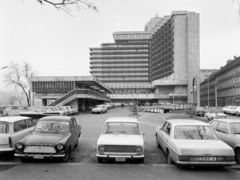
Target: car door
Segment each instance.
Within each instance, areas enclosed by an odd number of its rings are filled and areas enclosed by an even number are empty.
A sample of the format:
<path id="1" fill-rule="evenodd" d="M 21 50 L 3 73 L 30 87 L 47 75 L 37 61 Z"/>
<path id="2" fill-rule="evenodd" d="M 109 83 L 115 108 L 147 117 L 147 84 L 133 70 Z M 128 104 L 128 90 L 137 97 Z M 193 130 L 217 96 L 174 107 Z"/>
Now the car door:
<path id="1" fill-rule="evenodd" d="M 167 128 L 168 122 L 165 122 L 161 128 L 159 128 L 159 130 L 157 134 L 157 138 L 159 143 L 163 150 L 164 148 L 165 150 L 164 146 L 164 144 L 163 140 L 164 142 L 163 138 L 163 134 L 166 128 Z"/>
<path id="2" fill-rule="evenodd" d="M 13 123 L 13 135 L 12 133 L 11 138 L 13 146 L 14 146 L 16 142 L 17 142 L 23 138 L 30 133 L 30 131 L 27 126 L 26 120 L 20 120 Z"/>
<path id="3" fill-rule="evenodd" d="M 171 123 L 168 123 L 167 127 L 163 134 L 163 141 L 165 150 L 164 148 L 165 152 L 168 146 L 169 148 L 169 144 L 171 141 L 170 137 L 171 129 Z"/>
<path id="4" fill-rule="evenodd" d="M 71 135 L 69 139 L 70 143 L 73 149 L 73 147 L 74 147 L 76 143 L 76 139 L 78 139 L 78 134 L 76 126 L 74 123 L 73 117 L 72 119 L 71 117 L 70 124 L 70 129 Z"/>
<path id="5" fill-rule="evenodd" d="M 228 123 L 224 122 L 222 122 L 220 121 L 216 129 L 216 132 L 219 138 L 220 139 L 226 143 L 229 144 L 229 140 L 230 136 L 229 134 Z"/>

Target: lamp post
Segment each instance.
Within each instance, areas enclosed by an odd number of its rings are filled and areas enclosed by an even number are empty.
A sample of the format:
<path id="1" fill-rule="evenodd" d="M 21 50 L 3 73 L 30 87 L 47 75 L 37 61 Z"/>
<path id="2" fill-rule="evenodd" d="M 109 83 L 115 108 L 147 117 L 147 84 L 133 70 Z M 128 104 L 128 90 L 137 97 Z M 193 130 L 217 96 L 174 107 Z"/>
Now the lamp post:
<path id="1" fill-rule="evenodd" d="M 208 108 L 209 106 L 209 76 L 208 78 Z"/>

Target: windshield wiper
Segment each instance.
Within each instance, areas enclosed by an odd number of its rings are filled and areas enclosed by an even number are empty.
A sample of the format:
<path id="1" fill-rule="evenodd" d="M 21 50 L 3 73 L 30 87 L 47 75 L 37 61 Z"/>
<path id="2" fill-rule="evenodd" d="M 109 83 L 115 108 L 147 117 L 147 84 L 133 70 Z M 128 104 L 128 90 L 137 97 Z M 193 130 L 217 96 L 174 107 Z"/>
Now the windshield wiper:
<path id="1" fill-rule="evenodd" d="M 108 134 L 109 133 L 114 133 L 111 131 L 107 131 L 104 133 Z"/>
<path id="2" fill-rule="evenodd" d="M 117 132 L 126 134 L 130 135 L 132 134 L 125 131 L 115 131 Z"/>

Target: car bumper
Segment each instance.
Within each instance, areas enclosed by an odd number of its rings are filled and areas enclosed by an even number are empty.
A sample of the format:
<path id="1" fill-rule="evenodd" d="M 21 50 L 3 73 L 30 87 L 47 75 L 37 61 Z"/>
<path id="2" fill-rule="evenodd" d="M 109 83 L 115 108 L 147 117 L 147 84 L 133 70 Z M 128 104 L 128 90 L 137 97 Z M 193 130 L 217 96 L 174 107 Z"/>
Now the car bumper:
<path id="1" fill-rule="evenodd" d="M 235 161 L 229 162 L 197 162 L 183 161 L 177 161 L 176 164 L 183 165 L 213 165 L 228 166 L 235 165 L 236 163 Z"/>
<path id="2" fill-rule="evenodd" d="M 119 158 L 134 159 L 139 159 L 144 158 L 144 155 L 115 155 L 111 154 L 105 155 L 107 154 L 102 155 L 96 154 L 97 157 L 102 158 L 108 159 Z"/>
<path id="3" fill-rule="evenodd" d="M 0 147 L 0 152 L 10 152 L 15 151 L 15 148 L 10 148 L 9 146 L 7 147 Z"/>
<path id="4" fill-rule="evenodd" d="M 14 156 L 20 158 L 31 159 L 29 158 L 34 159 L 40 159 L 51 158 L 49 159 L 56 158 L 64 158 L 65 156 L 65 154 L 23 154 L 15 153 Z M 34 158 L 36 157 L 44 157 L 42 158 Z"/>

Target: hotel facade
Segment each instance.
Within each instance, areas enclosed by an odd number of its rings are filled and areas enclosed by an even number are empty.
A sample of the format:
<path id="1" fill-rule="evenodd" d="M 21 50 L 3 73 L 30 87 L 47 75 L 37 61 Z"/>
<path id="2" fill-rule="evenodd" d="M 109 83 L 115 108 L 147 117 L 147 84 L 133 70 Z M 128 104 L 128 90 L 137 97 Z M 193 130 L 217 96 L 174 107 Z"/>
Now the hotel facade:
<path id="1" fill-rule="evenodd" d="M 174 11 L 171 15 L 162 17 L 153 17 L 145 26 L 144 31 L 133 31 L 113 32 L 114 43 L 102 43 L 100 47 L 94 47 L 90 48 L 90 73 L 95 77 L 105 84 L 108 88 L 112 90 L 112 94 L 108 94 L 113 102 L 131 102 L 141 104 L 146 102 L 157 103 L 191 103 L 199 105 L 200 101 L 199 90 L 199 76 L 200 72 L 199 47 L 199 14 L 194 12 L 180 11 Z"/>

